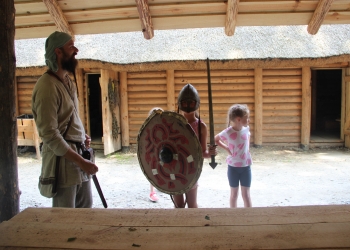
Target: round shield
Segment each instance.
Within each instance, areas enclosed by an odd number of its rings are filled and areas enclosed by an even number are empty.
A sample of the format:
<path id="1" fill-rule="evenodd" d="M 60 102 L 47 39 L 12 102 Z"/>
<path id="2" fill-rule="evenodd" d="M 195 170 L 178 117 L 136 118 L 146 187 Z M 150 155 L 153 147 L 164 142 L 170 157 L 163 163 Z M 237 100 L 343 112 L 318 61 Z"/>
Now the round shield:
<path id="1" fill-rule="evenodd" d="M 201 173 L 203 164 L 202 149 L 198 138 L 192 128 L 184 117 L 177 113 L 158 109 L 153 111 L 143 124 L 140 129 L 138 136 L 138 149 L 137 153 L 140 166 L 144 174 L 151 184 L 161 191 L 173 195 L 185 193 L 190 190 L 197 181 Z"/>

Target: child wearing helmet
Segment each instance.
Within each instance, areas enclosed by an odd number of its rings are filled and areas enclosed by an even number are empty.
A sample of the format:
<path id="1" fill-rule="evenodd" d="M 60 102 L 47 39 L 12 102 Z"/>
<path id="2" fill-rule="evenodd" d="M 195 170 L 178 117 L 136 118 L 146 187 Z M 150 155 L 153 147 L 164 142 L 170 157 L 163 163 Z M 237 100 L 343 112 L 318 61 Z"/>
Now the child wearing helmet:
<path id="1" fill-rule="evenodd" d="M 197 135 L 201 145 L 202 149 L 202 154 L 204 158 L 209 158 L 217 153 L 215 146 L 211 146 L 208 150 L 207 145 L 207 136 L 208 132 L 206 124 L 202 121 L 197 113 L 200 105 L 200 100 L 199 95 L 195 87 L 190 84 L 186 84 L 182 89 L 179 94 L 178 99 L 178 109 L 182 111 L 182 115 L 186 118 L 189 124 Z M 188 208 L 198 208 L 197 200 L 197 196 L 198 182 L 185 194 L 185 200 L 183 194 L 177 195 L 172 195 L 173 202 L 176 208 L 184 208 L 187 202 Z"/>

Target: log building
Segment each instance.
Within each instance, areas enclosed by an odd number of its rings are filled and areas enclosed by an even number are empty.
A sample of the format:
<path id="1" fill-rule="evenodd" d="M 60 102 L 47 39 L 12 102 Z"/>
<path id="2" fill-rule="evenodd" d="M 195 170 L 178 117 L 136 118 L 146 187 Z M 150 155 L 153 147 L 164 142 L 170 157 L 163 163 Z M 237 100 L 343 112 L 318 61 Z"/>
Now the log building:
<path id="1" fill-rule="evenodd" d="M 76 45 L 78 49 L 79 68 L 76 73 L 80 104 L 80 114 L 88 134 L 93 137 L 95 145 L 99 142 L 103 144 L 105 155 L 137 143 L 138 132 L 152 107 L 159 107 L 166 110 L 177 111 L 176 99 L 181 88 L 187 83 L 193 84 L 199 92 L 201 99 L 200 116 L 209 127 L 206 58 L 210 58 L 215 134 L 227 127 L 227 110 L 233 103 L 246 103 L 251 110 L 250 125 L 252 135 L 251 143 L 258 146 L 273 145 L 300 146 L 304 148 L 324 146 L 350 146 L 350 25 L 323 25 L 318 33 L 313 36 L 309 35 L 303 26 L 263 27 L 251 28 L 237 27 L 235 36 L 227 37 L 219 28 L 161 31 L 151 40 L 146 40 L 132 32 L 115 34 L 76 36 Z M 37 79 L 47 69 L 44 65 L 44 39 L 16 40 L 17 66 L 16 76 L 17 98 L 17 115 L 31 114 L 31 93 Z"/>

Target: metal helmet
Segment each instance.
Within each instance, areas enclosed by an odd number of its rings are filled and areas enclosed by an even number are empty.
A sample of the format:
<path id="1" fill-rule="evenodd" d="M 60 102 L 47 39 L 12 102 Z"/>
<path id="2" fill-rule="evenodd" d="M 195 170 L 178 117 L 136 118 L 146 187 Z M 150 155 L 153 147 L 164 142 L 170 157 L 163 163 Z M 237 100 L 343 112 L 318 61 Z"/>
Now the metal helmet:
<path id="1" fill-rule="evenodd" d="M 181 90 L 178 97 L 178 105 L 179 109 L 187 113 L 189 113 L 195 111 L 199 108 L 200 102 L 199 94 L 194 86 L 190 84 L 186 84 Z"/>

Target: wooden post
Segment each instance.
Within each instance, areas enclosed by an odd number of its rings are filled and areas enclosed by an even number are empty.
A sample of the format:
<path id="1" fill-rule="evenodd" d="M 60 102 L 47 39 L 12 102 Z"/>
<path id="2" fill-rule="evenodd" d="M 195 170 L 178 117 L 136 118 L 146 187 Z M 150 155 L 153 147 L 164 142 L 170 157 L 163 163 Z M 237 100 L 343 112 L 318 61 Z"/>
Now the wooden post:
<path id="1" fill-rule="evenodd" d="M 255 109 L 254 115 L 255 113 L 254 130 L 254 146 L 258 147 L 262 146 L 262 141 L 263 111 L 262 90 L 263 78 L 262 69 L 260 68 L 256 68 L 255 71 L 255 105 L 254 109 Z"/>
<path id="2" fill-rule="evenodd" d="M 89 109 L 90 111 L 89 104 L 89 87 L 88 74 L 85 74 L 84 78 L 85 80 L 85 84 L 83 89 L 85 90 L 83 94 L 84 94 L 84 100 L 83 102 L 85 107 L 86 113 L 85 111 L 84 116 L 86 116 L 86 120 L 84 121 L 83 121 L 86 126 L 86 133 L 90 135 L 91 135 L 90 122 L 90 116 Z"/>
<path id="3" fill-rule="evenodd" d="M 129 126 L 128 105 L 128 101 L 127 80 L 127 72 L 120 72 L 120 85 L 121 115 L 121 121 L 122 141 L 122 151 L 128 151 L 130 146 L 129 130 Z"/>
<path id="4" fill-rule="evenodd" d="M 15 11 L 14 0 L 7 0 L 5 1 L 0 1 L 0 8 L 1 12 L 0 17 L 0 47 L 2 48 L 0 51 L 0 94 L 1 106 L 0 110 L 1 124 L 0 142 L 1 140 L 0 161 L 0 223 L 8 220 L 19 213 L 19 197 L 20 197 L 18 181 L 17 148 L 17 123 L 15 99 L 15 90 L 14 86 L 16 65 L 14 45 L 15 29 Z"/>
<path id="5" fill-rule="evenodd" d="M 174 76 L 174 70 L 167 70 L 167 109 L 170 111 L 175 111 L 175 93 Z"/>
<path id="6" fill-rule="evenodd" d="M 350 76 L 350 67 L 349 67 L 345 69 L 345 75 L 349 80 L 345 80 L 345 116 L 346 114 L 345 120 L 344 131 L 345 135 L 344 146 L 348 148 L 350 148 L 350 134 L 346 133 L 345 132 L 350 130 L 350 77 L 349 79 L 348 76 Z"/>
<path id="7" fill-rule="evenodd" d="M 310 118 L 311 120 L 311 71 L 310 67 L 303 67 L 302 70 L 302 114 L 301 135 L 301 148 L 305 150 L 309 150 L 310 133 L 311 123 Z"/>
<path id="8" fill-rule="evenodd" d="M 76 76 L 78 92 L 79 108 L 79 115 L 82 122 L 85 127 L 86 122 L 85 119 L 85 114 L 84 95 L 84 86 L 83 88 L 84 80 L 83 69 L 79 68 L 76 71 Z M 86 131 L 86 128 L 85 129 Z"/>

